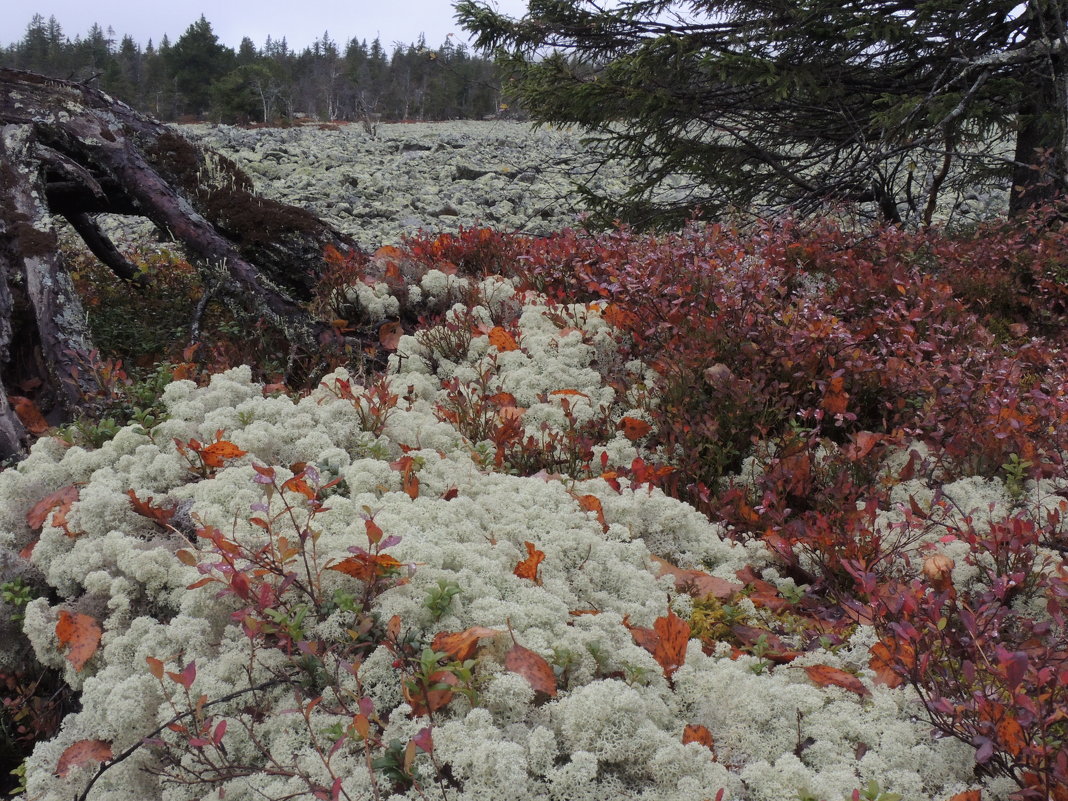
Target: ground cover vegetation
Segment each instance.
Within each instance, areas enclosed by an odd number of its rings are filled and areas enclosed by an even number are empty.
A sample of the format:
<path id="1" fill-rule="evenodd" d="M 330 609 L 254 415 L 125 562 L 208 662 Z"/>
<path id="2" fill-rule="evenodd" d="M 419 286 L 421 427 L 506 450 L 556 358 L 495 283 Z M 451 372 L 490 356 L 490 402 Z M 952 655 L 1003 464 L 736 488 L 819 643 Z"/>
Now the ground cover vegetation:
<path id="1" fill-rule="evenodd" d="M 207 119 L 237 123 L 293 122 L 306 118 L 324 121 L 361 121 L 373 126 L 379 119 L 398 120 L 478 119 L 499 112 L 499 87 L 493 62 L 448 39 L 435 48 L 422 40 L 406 44 L 354 37 L 339 43 L 326 32 L 303 50 L 292 48 L 283 36 L 258 45 L 245 36 L 236 51 L 220 42 L 203 14 L 172 43 L 165 34 L 158 42 L 136 42 L 132 37 L 98 25 L 72 38 L 65 33 L 60 20 L 34 15 L 22 39 L 0 49 L 0 65 L 69 80 L 87 81 L 140 110 L 164 121 Z"/>
<path id="2" fill-rule="evenodd" d="M 270 334 L 208 312 L 201 345 L 185 352 L 128 346 L 133 300 L 80 272 L 111 415 L 59 431 L 43 428 L 29 458 L 0 472 L 3 601 L 13 649 L 4 654 L 4 743 L 27 798 L 161 797 L 477 798 L 822 799 L 1062 799 L 1068 797 L 1065 635 L 1068 402 L 1066 238 L 1049 212 L 964 232 L 843 229 L 827 222 L 765 224 L 755 229 L 694 225 L 672 235 L 561 233 L 536 240 L 479 228 L 415 239 L 369 256 L 331 252 L 313 311 L 373 347 L 325 349 L 314 387 L 284 387 L 270 361 Z M 190 310 L 202 290 L 176 259 L 155 303 Z"/>
<path id="3" fill-rule="evenodd" d="M 836 204 L 824 215 L 709 223 L 686 202 L 690 223 L 656 236 L 619 225 L 532 238 L 481 228 L 418 237 L 368 253 L 328 250 L 304 308 L 332 330 L 298 370 L 282 358 L 284 333 L 216 304 L 201 272 L 165 249 L 135 260 L 153 277 L 136 297 L 91 260 L 71 263 L 98 350 L 81 356 L 95 389 L 84 405 L 103 412 L 55 429 L 15 397 L 19 420 L 39 437 L 28 457 L 0 471 L 0 630 L 0 742 L 16 794 L 37 801 L 104 798 L 545 799 L 952 801 L 1068 799 L 1068 473 L 1068 247 L 1056 146 L 1065 126 L 1034 111 L 1059 90 L 1062 10 L 1053 4 L 706 4 L 688 10 L 726 14 L 703 26 L 663 18 L 668 3 L 628 3 L 618 18 L 595 14 L 578 2 L 533 3 L 526 18 L 509 22 L 476 3 L 460 3 L 460 15 L 515 68 L 520 92 L 542 120 L 579 121 L 641 160 L 638 190 L 617 209 L 645 222 L 672 219 L 644 202 L 676 151 L 628 151 L 627 131 L 669 114 L 668 145 L 720 160 L 728 203 Z M 984 186 L 987 170 L 1009 196 L 1010 219 L 951 229 L 855 224 L 873 209 L 884 222 L 930 223 L 946 186 Z M 762 141 L 687 139 L 693 125 L 724 123 L 691 104 L 676 119 L 678 73 L 788 138 Z M 1008 162 L 989 144 L 1011 124 L 1019 139 Z M 817 69 L 789 79 L 781 68 L 815 52 Z M 559 78 L 558 106 L 538 106 L 551 75 Z M 759 38 L 772 22 L 797 38 Z M 562 51 L 539 62 L 528 58 L 547 43 Z M 196 318 L 196 341 L 173 335 Z M 803 131 L 829 116 L 838 127 Z"/>

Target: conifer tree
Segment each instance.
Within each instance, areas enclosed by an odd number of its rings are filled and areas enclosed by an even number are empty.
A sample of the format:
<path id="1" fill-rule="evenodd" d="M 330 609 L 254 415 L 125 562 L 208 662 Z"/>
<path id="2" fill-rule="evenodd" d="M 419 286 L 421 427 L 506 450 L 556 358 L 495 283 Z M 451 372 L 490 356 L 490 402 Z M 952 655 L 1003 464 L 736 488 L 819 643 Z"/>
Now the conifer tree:
<path id="1" fill-rule="evenodd" d="M 854 203 L 887 221 L 931 222 L 941 198 L 983 184 L 1011 185 L 1010 209 L 1016 213 L 1066 187 L 1066 11 L 1062 0 L 918 0 L 624 0 L 609 5 L 589 0 L 529 0 L 528 13 L 519 19 L 504 16 L 482 0 L 460 0 L 456 17 L 482 50 L 493 51 L 510 76 L 514 99 L 540 123 L 575 124 L 603 140 L 608 156 L 633 160 L 635 183 L 621 197 L 600 199 L 604 213 L 644 223 L 675 222 L 701 205 L 709 215 L 729 209 L 793 208 L 805 213 L 829 203 Z"/>

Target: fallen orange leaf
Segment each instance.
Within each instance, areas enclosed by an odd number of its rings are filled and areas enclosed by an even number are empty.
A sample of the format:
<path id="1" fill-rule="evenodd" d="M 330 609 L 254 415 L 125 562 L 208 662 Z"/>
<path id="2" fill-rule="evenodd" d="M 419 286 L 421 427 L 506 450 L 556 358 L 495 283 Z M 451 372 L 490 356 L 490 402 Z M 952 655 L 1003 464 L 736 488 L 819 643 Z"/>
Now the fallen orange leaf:
<path id="1" fill-rule="evenodd" d="M 91 763 L 109 762 L 113 757 L 111 746 L 106 742 L 99 740 L 81 740 L 67 747 L 60 757 L 55 770 L 55 774 L 61 777 L 66 777 L 70 770 Z"/>
<path id="2" fill-rule="evenodd" d="M 653 654 L 654 659 L 662 666 L 665 676 L 669 678 L 680 666 L 684 665 L 687 645 L 690 638 L 691 629 L 689 624 L 669 609 L 668 614 L 655 620 L 653 629 L 659 639 Z"/>
<path id="3" fill-rule="evenodd" d="M 27 525 L 32 529 L 41 529 L 53 509 L 59 510 L 56 517 L 62 516 L 65 524 L 65 514 L 79 497 L 79 487 L 75 483 L 54 492 L 44 498 L 32 507 L 26 516 Z M 57 520 L 56 525 L 60 525 Z"/>
<path id="4" fill-rule="evenodd" d="M 76 671 L 81 671 L 87 661 L 91 658 L 98 648 L 102 633 L 102 629 L 96 619 L 89 615 L 60 610 L 55 631 L 59 643 L 67 649 L 66 657 Z"/>
<path id="5" fill-rule="evenodd" d="M 712 752 L 714 760 L 716 758 L 716 754 L 714 742 L 712 735 L 708 728 L 699 724 L 687 724 L 684 730 L 682 740 L 683 744 L 695 742 L 705 746 Z"/>
<path id="6" fill-rule="evenodd" d="M 489 342 L 501 352 L 513 351 L 519 349 L 519 345 L 513 336 L 506 330 L 499 326 L 495 326 L 488 333 Z"/>
<path id="7" fill-rule="evenodd" d="M 505 668 L 526 678 L 536 692 L 541 692 L 551 697 L 555 697 L 557 693 L 556 680 L 552 668 L 546 660 L 538 654 L 516 643 L 508 652 L 505 659 Z"/>
<path id="8" fill-rule="evenodd" d="M 445 653 L 455 661 L 463 662 L 473 657 L 480 639 L 503 633 L 499 630 L 480 626 L 475 626 L 460 632 L 439 632 L 434 638 L 430 647 L 435 651 Z"/>
<path id="9" fill-rule="evenodd" d="M 640 439 L 648 434 L 652 428 L 649 423 L 634 417 L 625 416 L 620 421 L 617 427 L 622 429 L 625 437 L 632 441 Z"/>
<path id="10" fill-rule="evenodd" d="M 871 692 L 857 677 L 845 671 L 826 665 L 810 665 L 804 668 L 810 680 L 822 687 L 833 685 L 841 687 L 864 697 L 870 696 Z"/>
<path id="11" fill-rule="evenodd" d="M 514 569 L 514 573 L 517 577 L 529 579 L 540 585 L 542 580 L 538 577 L 538 570 L 540 563 L 544 560 L 545 556 L 544 552 L 538 550 L 534 544 L 530 542 L 524 542 L 528 555 L 526 559 L 520 561 Z"/>
<path id="12" fill-rule="evenodd" d="M 657 576 L 671 575 L 675 580 L 677 590 L 687 592 L 698 598 L 704 598 L 711 596 L 719 600 L 727 600 L 744 589 L 743 585 L 712 576 L 702 571 L 694 569 L 682 569 L 675 566 L 663 559 L 654 555 L 650 557 L 651 561 L 658 566 Z"/>

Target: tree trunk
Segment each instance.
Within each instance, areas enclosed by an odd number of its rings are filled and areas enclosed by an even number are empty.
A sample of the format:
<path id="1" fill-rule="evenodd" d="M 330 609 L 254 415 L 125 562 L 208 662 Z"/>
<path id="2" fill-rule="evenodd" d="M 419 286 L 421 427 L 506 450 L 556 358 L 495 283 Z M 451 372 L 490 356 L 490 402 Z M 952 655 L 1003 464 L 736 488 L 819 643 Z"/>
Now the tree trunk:
<path id="1" fill-rule="evenodd" d="M 1036 205 L 1052 201 L 1068 191 L 1068 78 L 1064 48 L 1050 47 L 1046 55 L 1027 68 L 1021 83 L 1027 90 L 1017 106 L 1017 133 L 1009 205 L 1009 216 L 1016 216 Z M 1063 22 L 1059 19 L 1060 3 L 1053 3 L 1045 15 L 1034 13 L 1029 34 L 1035 40 L 1045 40 L 1066 45 Z"/>
<path id="2" fill-rule="evenodd" d="M 93 253 L 125 281 L 138 282 L 137 274 L 92 219 L 103 212 L 142 215 L 184 246 L 209 283 L 215 283 L 223 272 L 226 290 L 281 326 L 294 346 L 312 349 L 328 326 L 311 318 L 298 302 L 310 298 L 322 269 L 324 248 L 329 245 L 342 251 L 358 249 L 354 241 L 304 210 L 253 195 L 251 182 L 230 160 L 192 144 L 176 132 L 95 89 L 16 70 L 0 69 L 0 459 L 22 451 L 27 433 L 7 399 L 16 385 L 39 387 L 37 401 L 44 411 L 69 419 L 87 399 L 99 394 L 91 372 L 80 368 L 80 362 L 93 348 L 85 317 L 58 247 L 51 215 L 65 216 Z"/>

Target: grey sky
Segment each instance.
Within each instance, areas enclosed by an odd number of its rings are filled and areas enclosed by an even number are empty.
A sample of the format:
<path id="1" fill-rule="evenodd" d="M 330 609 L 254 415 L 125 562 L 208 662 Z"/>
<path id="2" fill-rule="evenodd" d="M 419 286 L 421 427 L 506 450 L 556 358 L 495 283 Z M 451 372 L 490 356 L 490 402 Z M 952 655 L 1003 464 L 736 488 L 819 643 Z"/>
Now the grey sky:
<path id="1" fill-rule="evenodd" d="M 84 35 L 95 21 L 105 30 L 112 26 L 118 38 L 127 33 L 143 45 L 151 38 L 155 44 L 166 34 L 174 41 L 203 13 L 222 43 L 236 48 L 243 36 L 248 36 L 261 48 L 269 34 L 274 40 L 285 36 L 290 47 L 298 50 L 310 45 L 326 31 L 341 46 L 354 37 L 371 41 L 378 35 L 388 52 L 393 42 L 412 43 L 424 32 L 428 46 L 439 46 L 451 32 L 455 40 L 467 42 L 467 37 L 455 22 L 451 0 L 223 0 L 219 2 L 149 2 L 134 0 L 33 0 L 8 0 L 0 17 L 0 44 L 7 45 L 21 39 L 33 15 L 39 12 L 46 20 L 54 14 L 68 39 Z M 509 15 L 520 16 L 526 9 L 526 0 L 496 0 L 497 7 Z"/>

